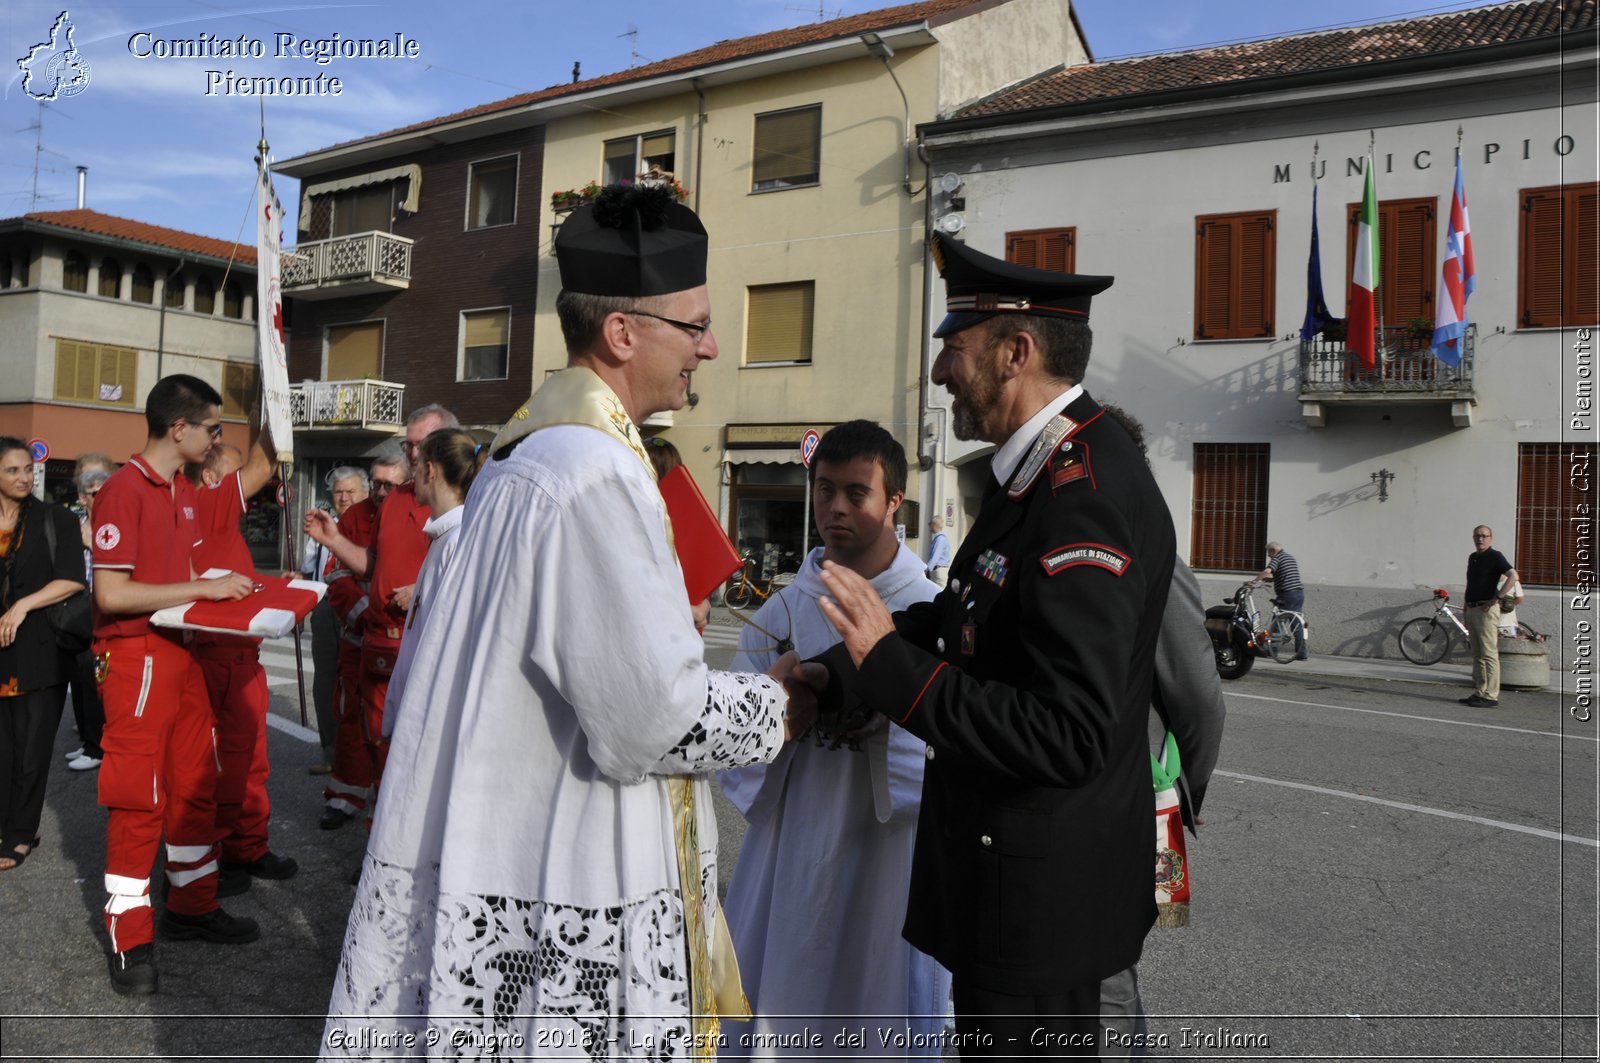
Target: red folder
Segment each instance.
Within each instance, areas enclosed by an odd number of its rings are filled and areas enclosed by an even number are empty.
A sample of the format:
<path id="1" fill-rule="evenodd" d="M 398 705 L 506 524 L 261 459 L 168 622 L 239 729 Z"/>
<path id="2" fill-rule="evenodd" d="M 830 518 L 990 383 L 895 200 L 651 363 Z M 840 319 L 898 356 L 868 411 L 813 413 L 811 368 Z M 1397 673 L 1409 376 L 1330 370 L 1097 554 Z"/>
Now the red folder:
<path id="1" fill-rule="evenodd" d="M 695 604 L 707 599 L 720 586 L 742 568 L 744 562 L 685 467 L 680 465 L 662 477 L 659 484 L 667 509 L 690 603 Z"/>

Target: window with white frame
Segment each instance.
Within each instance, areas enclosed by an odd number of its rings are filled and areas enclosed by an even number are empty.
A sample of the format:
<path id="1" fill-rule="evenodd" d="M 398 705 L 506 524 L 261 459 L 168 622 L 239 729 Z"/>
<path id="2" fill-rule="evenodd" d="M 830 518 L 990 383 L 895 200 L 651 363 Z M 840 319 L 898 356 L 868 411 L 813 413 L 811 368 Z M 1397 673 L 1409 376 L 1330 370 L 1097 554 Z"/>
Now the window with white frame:
<path id="1" fill-rule="evenodd" d="M 504 308 L 462 311 L 460 330 L 460 352 L 458 360 L 458 379 L 464 381 L 505 379 L 508 375 L 510 315 L 510 308 Z"/>
<path id="2" fill-rule="evenodd" d="M 675 133 L 671 130 L 660 130 L 607 141 L 604 145 L 603 184 L 627 184 L 644 177 L 673 177 L 675 170 Z"/>
<path id="3" fill-rule="evenodd" d="M 515 199 L 518 159 L 514 155 L 471 163 L 469 169 L 469 183 L 467 210 L 467 229 L 474 229 L 513 224 L 515 220 Z"/>

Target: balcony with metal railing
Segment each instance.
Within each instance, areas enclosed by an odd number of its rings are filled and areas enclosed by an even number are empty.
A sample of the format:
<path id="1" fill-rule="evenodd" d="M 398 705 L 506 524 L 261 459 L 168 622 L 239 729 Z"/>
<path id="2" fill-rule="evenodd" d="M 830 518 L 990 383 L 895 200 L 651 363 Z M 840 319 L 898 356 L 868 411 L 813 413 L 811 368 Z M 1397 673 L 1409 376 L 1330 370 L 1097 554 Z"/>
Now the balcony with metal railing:
<path id="1" fill-rule="evenodd" d="M 282 291 L 297 298 L 317 300 L 403 290 L 410 286 L 413 241 L 387 232 L 370 231 L 306 243 L 284 249 L 281 261 Z"/>
<path id="2" fill-rule="evenodd" d="M 1454 367 L 1436 357 L 1430 347 L 1431 338 L 1401 325 L 1379 328 L 1376 339 L 1377 365 L 1368 370 L 1348 348 L 1346 339 L 1321 336 L 1300 343 L 1299 354 L 1299 396 L 1306 421 L 1315 428 L 1324 426 L 1328 406 L 1448 405 L 1457 427 L 1470 427 L 1475 400 L 1474 367 L 1477 326 L 1469 324 L 1461 342 L 1461 361 Z"/>
<path id="3" fill-rule="evenodd" d="M 388 435 L 403 427 L 403 401 L 405 385 L 370 379 L 337 381 L 309 381 L 290 386 L 292 426 L 295 430 L 322 431 L 367 432 Z"/>

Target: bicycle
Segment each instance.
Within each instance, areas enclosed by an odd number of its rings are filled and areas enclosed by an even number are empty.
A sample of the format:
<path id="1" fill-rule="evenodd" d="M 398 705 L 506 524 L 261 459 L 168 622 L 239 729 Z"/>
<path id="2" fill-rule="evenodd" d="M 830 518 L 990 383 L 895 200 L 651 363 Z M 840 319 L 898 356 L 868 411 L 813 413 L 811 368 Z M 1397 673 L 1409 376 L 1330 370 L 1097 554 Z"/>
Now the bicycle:
<path id="1" fill-rule="evenodd" d="M 756 602 L 764 601 L 780 588 L 793 582 L 796 573 L 779 573 L 763 584 L 750 577 L 757 564 L 753 558 L 745 557 L 742 569 L 730 580 L 724 595 L 724 601 L 727 607 L 734 610 L 742 609 Z"/>
<path id="2" fill-rule="evenodd" d="M 1302 613 L 1282 608 L 1278 599 L 1273 597 L 1271 614 L 1264 629 L 1259 630 L 1256 640 L 1258 654 L 1271 657 L 1280 664 L 1286 664 L 1298 659 L 1297 634 L 1301 643 L 1309 644 L 1309 628 Z M 1253 621 L 1259 622 L 1260 614 L 1249 591 L 1260 585 L 1260 580 L 1251 580 L 1242 587 L 1249 613 Z"/>
<path id="3" fill-rule="evenodd" d="M 1429 666 L 1443 659 L 1452 649 L 1452 628 L 1470 643 L 1470 636 L 1458 608 L 1448 603 L 1449 592 L 1441 587 L 1433 591 L 1434 616 L 1414 618 L 1402 625 L 1397 636 L 1400 650 L 1406 659 L 1417 665 Z"/>

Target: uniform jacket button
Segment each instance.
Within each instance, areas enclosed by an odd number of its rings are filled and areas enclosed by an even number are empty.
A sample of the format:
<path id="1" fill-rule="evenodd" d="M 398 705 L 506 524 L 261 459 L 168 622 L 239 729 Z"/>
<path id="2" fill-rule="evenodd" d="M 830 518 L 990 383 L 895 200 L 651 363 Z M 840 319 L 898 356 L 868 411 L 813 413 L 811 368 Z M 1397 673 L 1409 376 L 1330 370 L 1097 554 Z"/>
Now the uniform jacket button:
<path id="1" fill-rule="evenodd" d="M 942 654 L 945 650 L 945 640 L 941 637 L 936 640 L 936 651 Z"/>
<path id="2" fill-rule="evenodd" d="M 990 847 L 992 844 L 992 837 L 986 834 L 980 837 L 980 842 L 983 847 Z"/>
<path id="3" fill-rule="evenodd" d="M 933 746 L 929 745 L 925 747 L 925 758 L 930 761 L 935 758 L 935 751 Z"/>

